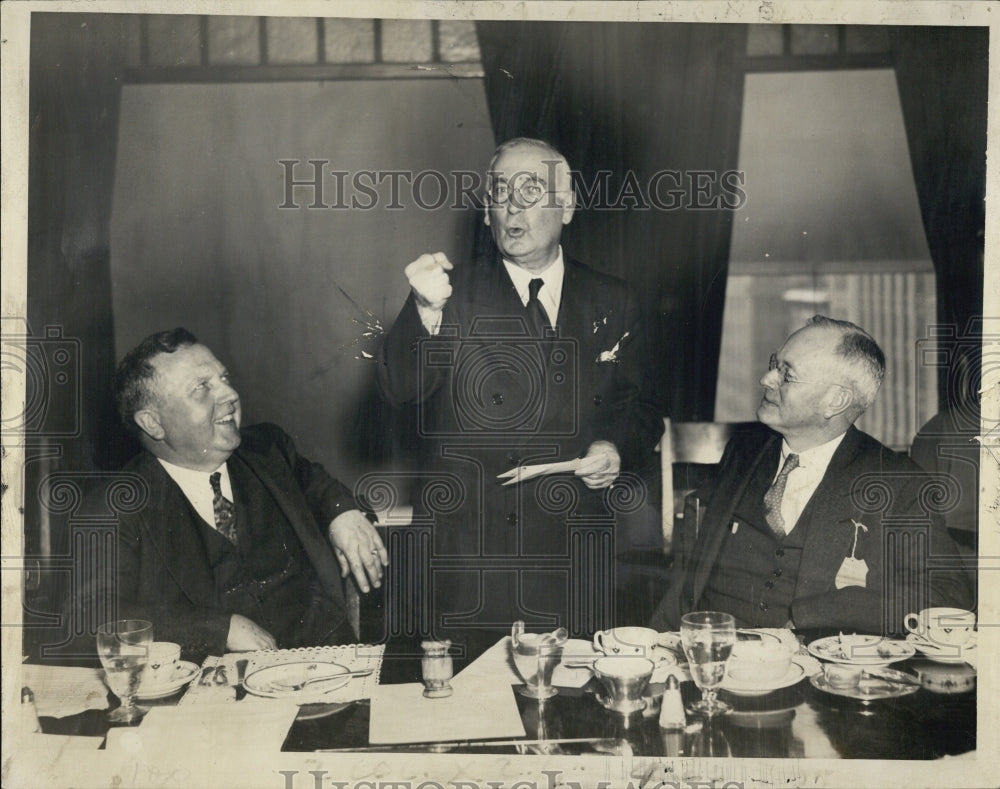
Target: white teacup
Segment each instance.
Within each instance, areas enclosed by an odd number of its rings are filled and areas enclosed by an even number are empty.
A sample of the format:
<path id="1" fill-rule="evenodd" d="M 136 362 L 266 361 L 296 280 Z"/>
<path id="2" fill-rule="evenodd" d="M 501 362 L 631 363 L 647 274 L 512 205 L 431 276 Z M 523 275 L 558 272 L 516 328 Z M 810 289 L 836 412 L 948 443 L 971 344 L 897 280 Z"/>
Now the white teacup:
<path id="1" fill-rule="evenodd" d="M 180 656 L 181 648 L 179 644 L 171 642 L 152 642 L 148 648 L 148 659 L 142 675 L 142 683 L 148 685 L 158 685 L 167 683 L 172 679 Z"/>
<path id="2" fill-rule="evenodd" d="M 727 667 L 728 674 L 735 680 L 742 682 L 753 682 L 758 681 L 764 683 L 780 679 L 788 674 L 795 649 L 792 644 L 783 642 L 739 641 L 734 646 Z"/>
<path id="3" fill-rule="evenodd" d="M 964 645 L 972 636 L 976 621 L 976 614 L 964 609 L 944 607 L 934 607 L 921 610 L 918 614 L 909 612 L 904 619 L 904 625 L 908 631 L 934 643 L 955 646 Z"/>
<path id="4" fill-rule="evenodd" d="M 658 641 L 659 633 L 651 628 L 627 626 L 614 628 L 596 633 L 594 637 L 593 644 L 596 649 L 608 656 L 632 656 L 651 657 L 653 647 Z"/>

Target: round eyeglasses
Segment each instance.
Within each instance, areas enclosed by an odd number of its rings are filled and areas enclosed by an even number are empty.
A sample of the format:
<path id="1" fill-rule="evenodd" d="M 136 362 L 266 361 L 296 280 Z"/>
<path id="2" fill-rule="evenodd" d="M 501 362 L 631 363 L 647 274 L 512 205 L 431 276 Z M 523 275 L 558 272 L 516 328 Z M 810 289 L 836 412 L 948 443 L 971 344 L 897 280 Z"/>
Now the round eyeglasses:
<path id="1" fill-rule="evenodd" d="M 492 185 L 488 195 L 491 203 L 498 205 L 504 205 L 510 201 L 518 208 L 528 208 L 539 202 L 545 194 L 557 191 L 547 189 L 545 185 L 536 181 L 526 179 L 518 185 L 510 185 L 506 183 L 496 183 Z"/>
<path id="2" fill-rule="evenodd" d="M 837 383 L 828 381 L 793 378 L 789 376 L 789 367 L 783 362 L 778 361 L 776 354 L 772 353 L 769 358 L 768 371 L 778 371 L 780 378 L 779 385 L 783 386 L 793 384 L 817 384 L 837 386 L 846 389 L 850 387 Z"/>

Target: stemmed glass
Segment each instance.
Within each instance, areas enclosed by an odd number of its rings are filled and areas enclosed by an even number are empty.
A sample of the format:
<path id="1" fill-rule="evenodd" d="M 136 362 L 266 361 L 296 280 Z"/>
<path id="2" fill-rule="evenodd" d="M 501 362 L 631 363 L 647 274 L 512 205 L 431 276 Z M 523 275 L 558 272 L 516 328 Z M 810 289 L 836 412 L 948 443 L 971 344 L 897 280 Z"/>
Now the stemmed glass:
<path id="1" fill-rule="evenodd" d="M 682 617 L 680 632 L 683 647 L 693 680 L 702 692 L 702 699 L 692 704 L 689 710 L 707 717 L 732 711 L 730 705 L 716 699 L 717 689 L 725 677 L 726 664 L 736 641 L 735 617 L 727 613 L 710 611 L 688 613 Z"/>
<path id="2" fill-rule="evenodd" d="M 109 622 L 99 626 L 97 632 L 97 652 L 105 670 L 106 682 L 113 693 L 121 699 L 121 706 L 108 714 L 108 721 L 118 724 L 130 724 L 139 720 L 148 710 L 133 703 L 148 656 L 148 648 L 153 639 L 153 629 L 150 621 L 125 619 Z"/>

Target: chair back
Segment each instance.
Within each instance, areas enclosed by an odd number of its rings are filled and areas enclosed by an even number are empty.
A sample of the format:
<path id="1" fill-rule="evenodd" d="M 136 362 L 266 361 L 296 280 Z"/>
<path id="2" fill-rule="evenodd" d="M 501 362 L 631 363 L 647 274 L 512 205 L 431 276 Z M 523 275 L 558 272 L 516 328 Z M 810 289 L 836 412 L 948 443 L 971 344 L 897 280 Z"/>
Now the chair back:
<path id="1" fill-rule="evenodd" d="M 735 430 L 748 423 L 738 422 L 674 422 L 666 417 L 664 434 L 658 447 L 660 454 L 662 493 L 661 510 L 664 552 L 670 554 L 674 538 L 674 533 L 685 516 L 685 497 L 694 490 L 712 479 L 728 442 Z"/>

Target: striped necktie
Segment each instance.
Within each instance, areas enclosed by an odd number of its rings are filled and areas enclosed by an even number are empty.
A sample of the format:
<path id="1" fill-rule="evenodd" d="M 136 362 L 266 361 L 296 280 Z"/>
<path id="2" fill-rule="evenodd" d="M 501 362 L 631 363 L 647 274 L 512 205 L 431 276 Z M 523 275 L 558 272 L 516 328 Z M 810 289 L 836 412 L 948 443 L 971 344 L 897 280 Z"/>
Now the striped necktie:
<path id="1" fill-rule="evenodd" d="M 215 472 L 210 475 L 210 482 L 213 493 L 213 508 L 217 531 L 235 545 L 237 541 L 235 521 L 235 505 L 223 495 L 220 482 L 222 472 Z"/>

